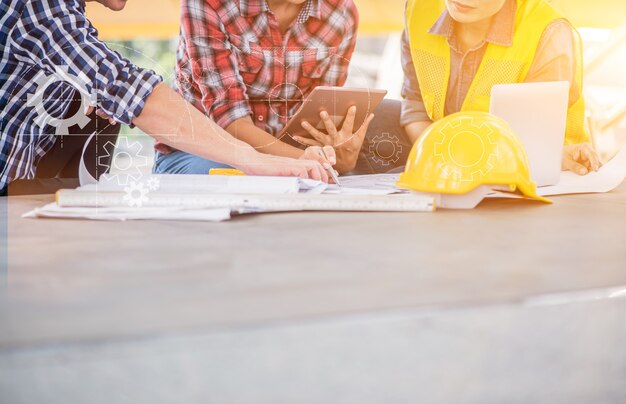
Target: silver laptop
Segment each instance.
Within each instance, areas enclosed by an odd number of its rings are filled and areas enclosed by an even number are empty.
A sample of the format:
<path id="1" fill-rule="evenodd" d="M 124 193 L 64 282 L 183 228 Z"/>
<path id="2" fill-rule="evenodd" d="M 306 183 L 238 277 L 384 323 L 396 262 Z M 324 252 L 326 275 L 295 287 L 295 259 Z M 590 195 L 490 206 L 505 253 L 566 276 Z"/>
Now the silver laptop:
<path id="1" fill-rule="evenodd" d="M 490 112 L 506 120 L 525 146 L 529 160 L 532 179 L 540 186 L 554 185 L 559 181 L 561 169 L 562 150 L 565 136 L 569 94 L 569 82 L 565 81 L 558 82 L 543 82 L 494 85 L 491 92 L 491 99 Z"/>

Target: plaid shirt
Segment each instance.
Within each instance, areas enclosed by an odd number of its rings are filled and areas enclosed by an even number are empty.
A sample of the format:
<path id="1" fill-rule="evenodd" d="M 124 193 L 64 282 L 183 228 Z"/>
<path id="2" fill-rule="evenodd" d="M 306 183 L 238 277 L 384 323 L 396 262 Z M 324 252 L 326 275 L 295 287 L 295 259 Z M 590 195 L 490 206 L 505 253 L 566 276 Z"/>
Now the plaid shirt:
<path id="1" fill-rule="evenodd" d="M 0 9 L 0 195 L 12 179 L 34 178 L 38 162 L 54 146 L 58 125 L 69 115 L 76 116 L 70 109 L 71 101 L 78 91 L 119 122 L 129 124 L 141 113 L 145 101 L 156 85 L 163 80 L 153 72 L 139 68 L 98 40 L 96 30 L 86 18 L 84 5 L 81 0 L 1 0 Z M 51 117 L 58 118 L 55 124 Z"/>
<path id="2" fill-rule="evenodd" d="M 182 0 L 181 35 L 177 58 L 177 85 L 184 98 L 225 128 L 238 119 L 250 116 L 258 127 L 272 134 L 279 132 L 300 105 L 302 100 L 317 86 L 342 86 L 346 81 L 349 62 L 355 45 L 358 22 L 357 10 L 352 0 L 307 0 L 296 20 L 285 34 L 281 33 L 276 19 L 265 0 Z M 161 144 L 157 150 L 168 151 Z"/>

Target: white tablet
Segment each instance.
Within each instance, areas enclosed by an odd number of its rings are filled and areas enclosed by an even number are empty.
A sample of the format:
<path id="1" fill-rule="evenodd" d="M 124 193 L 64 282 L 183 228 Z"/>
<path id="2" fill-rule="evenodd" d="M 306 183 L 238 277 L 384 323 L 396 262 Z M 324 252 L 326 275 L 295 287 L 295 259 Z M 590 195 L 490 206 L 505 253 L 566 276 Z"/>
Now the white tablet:
<path id="1" fill-rule="evenodd" d="M 368 115 L 374 111 L 387 94 L 387 90 L 320 86 L 315 88 L 303 102 L 301 106 L 276 138 L 286 141 L 294 136 L 311 137 L 307 131 L 301 127 L 302 122 L 306 121 L 321 131 L 325 132 L 325 127 L 319 113 L 326 109 L 338 129 L 340 129 L 349 108 L 353 106 L 357 108 L 354 127 L 355 131 L 362 125 Z"/>

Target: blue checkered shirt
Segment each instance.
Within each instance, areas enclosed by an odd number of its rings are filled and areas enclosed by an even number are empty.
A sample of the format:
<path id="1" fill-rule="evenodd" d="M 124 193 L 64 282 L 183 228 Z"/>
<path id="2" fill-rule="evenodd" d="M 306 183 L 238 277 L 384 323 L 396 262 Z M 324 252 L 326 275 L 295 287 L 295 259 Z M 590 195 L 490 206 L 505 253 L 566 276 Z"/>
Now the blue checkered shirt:
<path id="1" fill-rule="evenodd" d="M 54 145 L 60 124 L 68 115 L 77 116 L 70 109 L 71 101 L 79 92 L 91 104 L 95 104 L 107 114 L 120 123 L 129 124 L 142 112 L 145 101 L 162 78 L 152 71 L 137 67 L 98 39 L 98 33 L 85 16 L 85 7 L 82 0 L 1 0 L 0 8 L 0 195 L 12 180 L 34 178 L 38 162 Z"/>

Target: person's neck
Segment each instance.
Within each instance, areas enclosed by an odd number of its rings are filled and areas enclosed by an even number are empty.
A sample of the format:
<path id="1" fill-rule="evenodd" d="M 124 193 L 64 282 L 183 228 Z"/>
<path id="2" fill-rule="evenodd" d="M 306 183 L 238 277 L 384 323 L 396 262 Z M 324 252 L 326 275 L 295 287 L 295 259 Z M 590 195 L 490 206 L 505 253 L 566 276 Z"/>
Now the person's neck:
<path id="1" fill-rule="evenodd" d="M 279 28 L 282 33 L 286 32 L 298 16 L 304 4 L 294 4 L 286 0 L 266 0 L 269 7 L 272 12 L 275 16 L 278 22 Z"/>
<path id="2" fill-rule="evenodd" d="M 455 28 L 458 40 L 463 52 L 467 52 L 469 50 L 474 48 L 483 42 L 486 38 L 492 23 L 493 17 L 471 23 L 458 23 L 457 21 Z"/>

